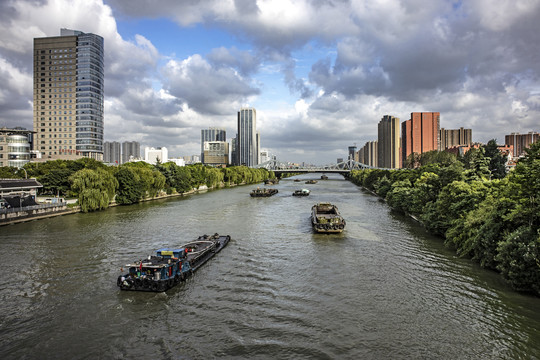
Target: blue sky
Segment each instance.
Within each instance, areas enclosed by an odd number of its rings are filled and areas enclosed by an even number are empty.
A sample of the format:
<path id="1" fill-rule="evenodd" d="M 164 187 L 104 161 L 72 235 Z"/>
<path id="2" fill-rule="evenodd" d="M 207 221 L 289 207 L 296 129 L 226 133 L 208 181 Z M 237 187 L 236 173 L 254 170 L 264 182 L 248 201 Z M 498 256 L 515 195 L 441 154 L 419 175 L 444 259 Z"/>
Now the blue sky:
<path id="1" fill-rule="evenodd" d="M 242 105 L 257 108 L 257 127 L 261 134 L 262 146 L 284 161 L 326 164 L 346 155 L 348 146 L 377 139 L 377 124 L 384 115 L 398 116 L 403 122 L 415 111 L 439 111 L 443 128 L 473 128 L 473 141 L 484 142 L 494 138 L 503 144 L 505 135 L 514 132 L 539 131 L 540 87 L 540 42 L 536 39 L 539 32 L 540 0 L 482 0 L 456 1 L 394 0 L 378 1 L 354 0 L 202 0 L 198 2 L 170 0 L 84 0 L 3 0 L 0 7 L 0 126 L 32 128 L 32 38 L 58 35 L 61 27 L 102 35 L 105 40 L 105 141 L 139 141 L 142 146 L 166 146 L 171 156 L 193 155 L 200 151 L 200 129 L 211 127 L 226 128 L 228 140 L 236 135 L 236 113 Z"/>

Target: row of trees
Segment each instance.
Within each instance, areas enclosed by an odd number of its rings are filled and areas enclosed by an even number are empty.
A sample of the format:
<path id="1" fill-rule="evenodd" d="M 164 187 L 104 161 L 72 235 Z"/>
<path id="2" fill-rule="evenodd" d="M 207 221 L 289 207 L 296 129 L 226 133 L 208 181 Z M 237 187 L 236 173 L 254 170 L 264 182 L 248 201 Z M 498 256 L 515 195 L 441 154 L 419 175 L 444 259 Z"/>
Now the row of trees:
<path id="1" fill-rule="evenodd" d="M 275 174 L 264 169 L 256 169 L 242 166 L 223 168 L 214 168 L 199 164 L 180 167 L 171 162 L 163 164 L 152 165 L 144 162 L 127 163 L 120 166 L 108 166 L 98 161 L 87 158 L 76 160 L 57 160 L 40 163 L 29 163 L 25 165 L 24 170 L 10 167 L 0 167 L 0 178 L 23 178 L 27 176 L 35 178 L 43 185 L 41 193 L 69 197 L 76 197 L 83 212 L 106 209 L 113 200 L 118 204 L 134 204 L 146 198 L 152 198 L 164 191 L 168 194 L 183 193 L 205 186 L 209 188 L 261 182 L 269 178 L 273 178 Z"/>
<path id="2" fill-rule="evenodd" d="M 432 152 L 413 157 L 409 163 L 419 167 L 399 170 L 368 170 L 356 171 L 351 174 L 351 180 L 383 197 L 392 208 L 414 216 L 432 233 L 443 237 L 447 246 L 453 247 L 460 256 L 467 256 L 480 263 L 483 267 L 499 271 L 515 289 L 540 295 L 540 141 L 533 144 L 523 159 L 519 160 L 514 170 L 507 174 L 499 153 L 493 151 L 497 144 L 492 140 L 484 148 L 470 150 L 461 158 L 445 152 Z"/>

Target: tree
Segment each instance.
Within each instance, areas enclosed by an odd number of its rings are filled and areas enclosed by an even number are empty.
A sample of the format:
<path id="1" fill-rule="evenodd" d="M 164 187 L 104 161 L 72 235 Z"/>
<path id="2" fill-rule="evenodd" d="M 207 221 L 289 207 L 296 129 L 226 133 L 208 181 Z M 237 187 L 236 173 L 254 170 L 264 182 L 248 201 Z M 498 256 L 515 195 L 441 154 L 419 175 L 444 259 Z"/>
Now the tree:
<path id="1" fill-rule="evenodd" d="M 118 188 L 115 199 L 117 204 L 131 204 L 138 203 L 142 199 L 144 191 L 144 184 L 141 180 L 137 172 L 133 167 L 121 165 L 115 173 L 115 177 L 118 182 Z"/>
<path id="2" fill-rule="evenodd" d="M 25 178 L 24 177 L 24 173 L 21 178 L 21 176 L 17 170 L 17 168 L 13 167 L 6 166 L 4 167 L 0 167 L 0 178 L 7 179 Z"/>
<path id="3" fill-rule="evenodd" d="M 82 169 L 70 176 L 69 180 L 71 184 L 71 188 L 78 198 L 78 202 L 82 212 L 86 212 L 100 210 L 107 208 L 111 200 L 113 199 L 118 183 L 115 178 L 110 172 L 103 168 L 99 168 L 95 170 L 89 169 Z"/>
<path id="4" fill-rule="evenodd" d="M 505 236 L 504 240 L 499 244 L 497 249 L 498 253 L 496 259 L 498 263 L 497 268 L 516 290 L 523 291 L 532 291 L 540 295 L 540 232 L 534 231 L 530 228 L 526 226 L 522 226 Z"/>
<path id="5" fill-rule="evenodd" d="M 491 179 L 501 179 L 505 177 L 507 172 L 506 169 L 506 159 L 502 154 L 498 147 L 495 139 L 492 139 L 484 146 L 485 156 L 490 159 L 488 167 L 491 173 Z"/>
<path id="6" fill-rule="evenodd" d="M 483 180 L 489 180 L 491 177 L 491 173 L 489 169 L 489 165 L 490 159 L 485 157 L 485 152 L 484 148 L 470 148 L 466 153 L 463 158 L 464 166 L 466 170 L 464 174 L 465 178 L 470 181 Z"/>
<path id="7" fill-rule="evenodd" d="M 424 212 L 422 219 L 427 229 L 433 233 L 443 236 L 450 227 L 453 221 L 465 215 L 470 211 L 476 208 L 481 201 L 487 196 L 488 190 L 484 183 L 478 181 L 470 183 L 459 181 L 454 181 L 442 189 L 435 203 Z"/>

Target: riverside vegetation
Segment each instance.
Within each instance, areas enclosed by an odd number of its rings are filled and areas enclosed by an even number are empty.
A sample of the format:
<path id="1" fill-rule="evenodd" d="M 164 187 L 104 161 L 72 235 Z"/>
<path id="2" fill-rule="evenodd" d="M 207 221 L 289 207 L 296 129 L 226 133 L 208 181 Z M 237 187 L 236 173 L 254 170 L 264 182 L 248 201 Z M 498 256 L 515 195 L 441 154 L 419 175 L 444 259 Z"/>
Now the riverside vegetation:
<path id="1" fill-rule="evenodd" d="M 484 147 L 469 150 L 462 158 L 446 152 L 431 152 L 420 155 L 414 154 L 407 159 L 407 169 L 393 170 L 381 170 L 375 169 L 352 171 L 350 178 L 353 182 L 374 192 L 385 200 L 394 209 L 413 216 L 421 222 L 430 233 L 442 236 L 446 245 L 454 249 L 459 256 L 469 257 L 484 267 L 498 271 L 517 290 L 540 295 L 540 141 L 533 144 L 526 152 L 526 156 L 519 160 L 514 170 L 506 174 L 503 158 L 497 148 L 495 140 L 491 140 Z"/>
<path id="2" fill-rule="evenodd" d="M 205 185 L 208 189 L 244 184 L 256 183 L 275 177 L 274 173 L 264 169 L 249 168 L 245 166 L 236 166 L 224 168 L 215 168 L 199 164 L 183 166 L 177 166 L 174 162 L 152 165 L 145 162 L 132 162 L 117 166 L 109 166 L 95 160 L 86 158 L 75 160 L 55 160 L 42 163 L 27 163 L 24 167 L 25 171 L 10 167 L 0 167 L 0 178 L 23 178 L 27 175 L 36 179 L 44 186 L 39 193 L 78 198 L 77 202 L 82 212 L 88 212 L 106 209 L 113 200 L 116 204 L 123 205 L 134 204 L 149 198 L 154 198 L 164 192 L 169 195 L 186 193 Z"/>

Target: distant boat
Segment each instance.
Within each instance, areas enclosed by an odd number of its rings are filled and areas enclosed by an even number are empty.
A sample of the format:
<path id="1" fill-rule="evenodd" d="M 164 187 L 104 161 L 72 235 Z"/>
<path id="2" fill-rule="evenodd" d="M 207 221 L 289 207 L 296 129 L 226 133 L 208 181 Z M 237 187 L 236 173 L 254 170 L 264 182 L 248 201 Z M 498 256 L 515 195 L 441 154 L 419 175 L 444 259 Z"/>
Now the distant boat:
<path id="1" fill-rule="evenodd" d="M 252 190 L 250 194 L 251 197 L 268 197 L 274 195 L 278 193 L 278 190 L 273 188 L 266 188 L 260 189 L 262 188 L 259 188 Z"/>
<path id="2" fill-rule="evenodd" d="M 321 177 L 321 180 L 328 180 L 328 176 L 327 176 L 323 174 Z"/>
<path id="3" fill-rule="evenodd" d="M 294 182 L 301 182 L 301 180 L 299 179 L 294 179 Z"/>
<path id="4" fill-rule="evenodd" d="M 312 212 L 311 219 L 313 228 L 316 232 L 321 233 L 338 233 L 342 232 L 345 226 L 346 222 L 340 214 L 338 210 L 337 206 L 326 202 L 322 202 L 317 204 L 312 207 Z"/>
<path id="5" fill-rule="evenodd" d="M 292 195 L 295 196 L 309 196 L 310 192 L 310 190 L 306 189 L 303 189 L 299 190 L 295 190 Z"/>
<path id="6" fill-rule="evenodd" d="M 304 183 L 308 184 L 316 184 L 317 182 L 317 180 L 309 180 Z"/>
<path id="7" fill-rule="evenodd" d="M 272 185 L 277 184 L 279 183 L 279 179 L 277 178 L 273 178 L 275 179 L 267 179 L 263 182 L 267 185 Z"/>

